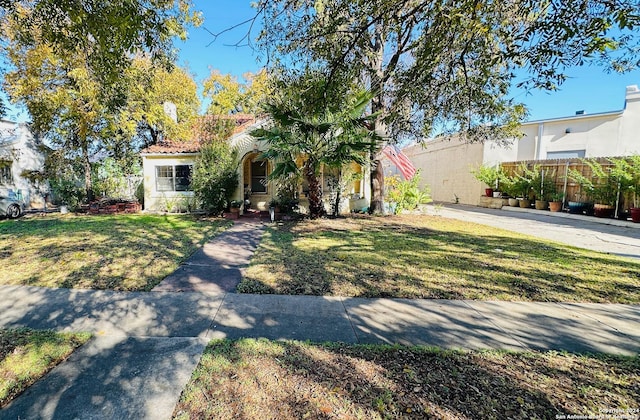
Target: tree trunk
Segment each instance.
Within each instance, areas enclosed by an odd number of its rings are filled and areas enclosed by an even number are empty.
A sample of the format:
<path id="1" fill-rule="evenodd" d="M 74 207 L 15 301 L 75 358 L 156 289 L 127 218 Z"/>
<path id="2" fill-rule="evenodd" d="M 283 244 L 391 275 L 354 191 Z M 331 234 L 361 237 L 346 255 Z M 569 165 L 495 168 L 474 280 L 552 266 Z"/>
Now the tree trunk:
<path id="1" fill-rule="evenodd" d="M 383 80 L 384 74 L 383 66 L 384 52 L 384 41 L 383 24 L 377 24 L 375 31 L 375 39 L 373 46 L 371 68 L 372 72 L 371 77 L 371 90 L 377 90 L 377 94 L 372 100 L 371 106 L 374 113 L 381 111 L 375 122 L 375 132 L 383 138 L 387 138 L 386 129 L 382 120 L 384 112 L 384 84 Z M 371 198 L 370 202 L 369 213 L 379 215 L 384 214 L 384 175 L 383 168 L 381 164 L 380 151 L 375 151 L 371 157 L 370 181 L 371 191 Z"/>
<path id="2" fill-rule="evenodd" d="M 93 195 L 91 173 L 91 167 L 89 155 L 88 151 L 88 147 L 86 139 L 84 139 L 82 147 L 82 155 L 84 170 L 85 186 L 87 201 L 89 202 L 93 201 Z"/>
<path id="3" fill-rule="evenodd" d="M 313 219 L 321 217 L 325 214 L 324 206 L 322 200 L 322 190 L 320 180 L 317 175 L 315 165 L 311 160 L 306 160 L 304 168 L 304 175 L 308 183 L 309 191 L 309 216 Z"/>

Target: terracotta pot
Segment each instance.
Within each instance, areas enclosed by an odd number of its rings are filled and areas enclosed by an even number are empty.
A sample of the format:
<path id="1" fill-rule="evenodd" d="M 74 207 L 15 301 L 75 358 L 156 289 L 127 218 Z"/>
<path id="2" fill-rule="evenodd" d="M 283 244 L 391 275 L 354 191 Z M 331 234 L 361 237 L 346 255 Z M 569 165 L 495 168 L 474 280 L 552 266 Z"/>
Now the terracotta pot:
<path id="1" fill-rule="evenodd" d="M 493 195 L 493 189 L 491 188 L 487 188 L 486 187 L 485 192 L 486 197 L 492 197 Z"/>
<path id="2" fill-rule="evenodd" d="M 615 209 L 614 206 L 602 204 L 594 204 L 594 214 L 596 217 L 607 218 L 612 217 Z"/>
<path id="3" fill-rule="evenodd" d="M 528 199 L 519 199 L 519 204 L 520 208 L 530 208 L 531 206 L 531 201 Z"/>
<path id="4" fill-rule="evenodd" d="M 549 202 L 549 208 L 551 212 L 560 212 L 562 209 L 562 201 L 551 201 L 553 202 Z"/>
<path id="5" fill-rule="evenodd" d="M 548 207 L 548 202 L 544 200 L 535 200 L 535 208 L 538 210 L 546 210 Z"/>
<path id="6" fill-rule="evenodd" d="M 640 223 L 640 208 L 632 208 L 630 209 L 631 217 L 632 221 L 636 223 Z"/>

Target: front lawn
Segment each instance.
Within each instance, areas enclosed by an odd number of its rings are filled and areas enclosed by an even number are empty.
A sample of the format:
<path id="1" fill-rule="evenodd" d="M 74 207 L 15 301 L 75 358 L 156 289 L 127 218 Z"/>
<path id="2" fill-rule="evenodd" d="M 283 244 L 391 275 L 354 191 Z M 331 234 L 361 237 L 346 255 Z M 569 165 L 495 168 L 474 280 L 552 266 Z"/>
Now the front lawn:
<path id="1" fill-rule="evenodd" d="M 7 405 L 10 401 L 71 354 L 75 349 L 88 341 L 91 335 L 87 333 L 74 334 L 68 333 L 58 333 L 51 331 L 38 331 L 25 328 L 18 329 L 0 329 L 0 407 Z"/>
<path id="2" fill-rule="evenodd" d="M 0 221 L 0 284 L 54 287 L 148 291 L 174 270 L 201 245 L 229 226 L 228 221 L 199 219 L 190 216 L 168 215 L 131 215 L 99 216 L 47 215 Z"/>
<path id="3" fill-rule="evenodd" d="M 335 418 L 355 419 L 438 418 L 446 419 L 533 418 L 558 418 L 563 415 L 595 416 L 607 414 L 637 418 L 640 395 L 640 358 L 603 355 L 576 355 L 556 352 L 450 351 L 421 347 L 379 346 L 336 344 L 317 344 L 246 339 L 237 341 L 215 341 L 209 345 L 174 411 L 174 418 L 302 419 Z"/>
<path id="4" fill-rule="evenodd" d="M 486 226 L 434 216 L 407 215 L 390 217 L 356 217 L 332 220 L 328 219 L 281 224 L 268 230 L 238 290 L 247 293 L 263 293 L 373 297 L 425 298 L 567 302 L 640 303 L 640 263 L 610 255 L 589 251 Z"/>

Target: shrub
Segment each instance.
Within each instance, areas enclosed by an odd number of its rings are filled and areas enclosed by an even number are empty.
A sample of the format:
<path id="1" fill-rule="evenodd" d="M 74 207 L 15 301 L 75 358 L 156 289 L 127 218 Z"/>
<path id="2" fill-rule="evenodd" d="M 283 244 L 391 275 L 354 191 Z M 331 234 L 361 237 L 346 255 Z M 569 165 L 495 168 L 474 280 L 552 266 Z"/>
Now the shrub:
<path id="1" fill-rule="evenodd" d="M 392 177 L 387 181 L 388 193 L 388 201 L 396 203 L 395 212 L 397 214 L 404 210 L 413 210 L 417 208 L 419 204 L 424 204 L 432 202 L 429 188 L 426 186 L 421 190 L 418 185 L 420 178 L 419 171 L 415 176 L 410 179 L 405 181 L 401 181 L 396 177 Z"/>
<path id="2" fill-rule="evenodd" d="M 202 147 L 200 155 L 195 161 L 193 174 L 192 185 L 196 198 L 203 208 L 208 214 L 219 215 L 230 205 L 231 199 L 239 183 L 237 171 L 238 166 L 237 151 L 232 149 L 224 141 L 212 141 Z"/>

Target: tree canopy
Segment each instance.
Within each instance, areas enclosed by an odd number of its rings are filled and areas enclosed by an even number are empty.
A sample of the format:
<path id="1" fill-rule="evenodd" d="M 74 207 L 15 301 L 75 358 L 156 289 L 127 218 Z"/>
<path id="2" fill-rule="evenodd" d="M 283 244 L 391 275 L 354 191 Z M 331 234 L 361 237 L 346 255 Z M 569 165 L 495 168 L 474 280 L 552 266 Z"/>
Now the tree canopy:
<path id="1" fill-rule="evenodd" d="M 212 70 L 209 76 L 203 83 L 204 91 L 204 97 L 212 100 L 206 113 L 216 115 L 222 115 L 238 113 L 255 114 L 261 112 L 261 103 L 265 101 L 270 92 L 269 76 L 264 69 L 256 73 L 246 72 L 243 76 L 244 81 L 238 81 L 237 78 L 229 74 L 223 74 L 216 70 Z"/>
<path id="2" fill-rule="evenodd" d="M 526 108 L 507 96 L 519 73 L 528 74 L 520 83 L 526 88 L 557 89 L 566 78 L 567 67 L 591 63 L 605 64 L 609 70 L 624 71 L 638 66 L 640 4 L 635 0 L 522 0 L 512 1 L 460 0 L 431 1 L 415 0 L 261 0 L 254 4 L 263 20 L 260 43 L 273 66 L 291 66 L 324 65 L 329 80 L 342 72 L 360 80 L 377 95 L 372 102 L 372 112 L 380 112 L 375 128 L 390 141 L 397 141 L 405 136 L 422 139 L 438 134 L 453 134 L 467 141 L 509 141 L 520 136 L 519 123 L 526 117 Z M 380 165 L 375 156 L 372 168 L 373 212 L 382 207 L 383 176 L 378 169 Z"/>

